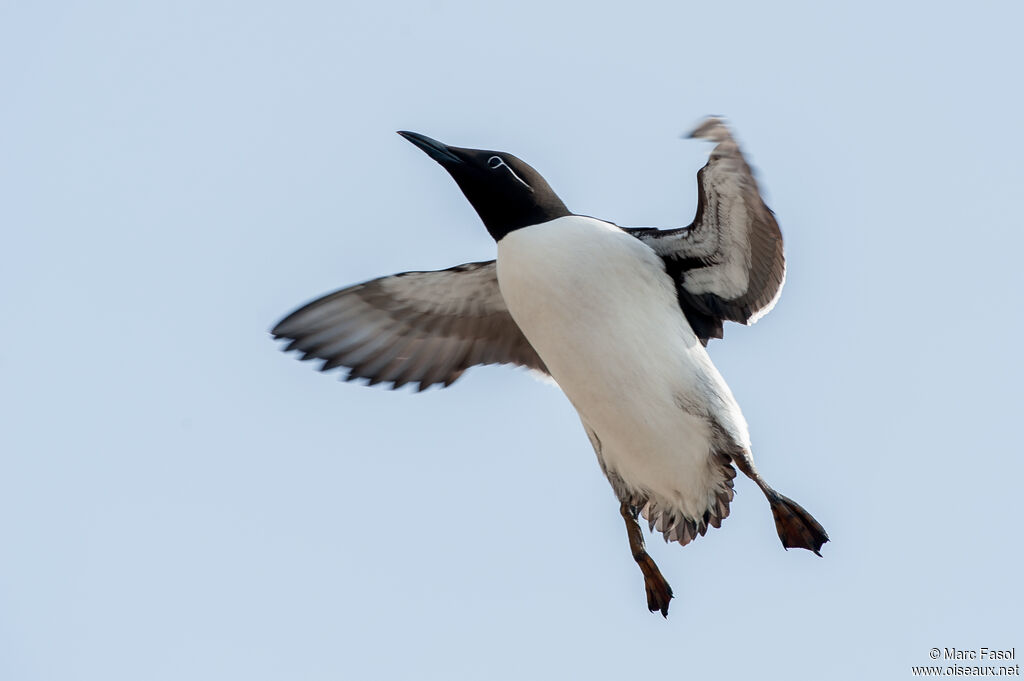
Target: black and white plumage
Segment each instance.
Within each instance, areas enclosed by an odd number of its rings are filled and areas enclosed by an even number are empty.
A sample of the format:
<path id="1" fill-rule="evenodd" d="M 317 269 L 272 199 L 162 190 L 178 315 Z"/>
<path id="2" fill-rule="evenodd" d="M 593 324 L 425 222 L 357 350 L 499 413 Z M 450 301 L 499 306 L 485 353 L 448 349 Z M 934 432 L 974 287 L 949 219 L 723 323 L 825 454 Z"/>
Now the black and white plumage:
<path id="1" fill-rule="evenodd" d="M 366 378 L 370 385 L 385 382 L 396 388 L 415 382 L 421 390 L 435 384 L 451 385 L 471 365 L 511 363 L 545 372 L 545 367 L 514 324 L 503 302 L 492 260 L 428 272 L 406 272 L 373 280 L 321 297 L 286 317 L 273 330 L 275 337 L 292 340 L 285 349 L 301 351 L 305 359 L 323 359 L 322 371 L 348 366 L 347 380 Z M 781 292 L 786 273 L 781 234 L 772 212 L 764 204 L 751 171 L 732 136 L 719 118 L 709 118 L 690 135 L 716 141 L 708 163 L 698 173 L 698 208 L 693 224 L 677 229 L 623 228 L 659 255 L 676 284 L 681 308 L 702 342 L 721 337 L 724 320 L 750 325 L 773 308 Z"/>
<path id="2" fill-rule="evenodd" d="M 721 338 L 724 321 L 750 324 L 773 307 L 786 277 L 781 233 L 736 142 L 720 119 L 708 118 L 692 135 L 716 142 L 707 165 L 698 172 L 699 196 L 696 220 L 688 227 L 671 230 L 628 228 L 570 212 L 538 172 L 509 153 L 451 147 L 416 133 L 400 133 L 442 165 L 454 178 L 498 244 L 498 259 L 431 272 L 409 272 L 364 282 L 317 299 L 283 319 L 272 331 L 308 359 L 323 359 L 322 370 L 347 366 L 348 377 L 393 385 L 451 385 L 470 365 L 512 362 L 548 374 L 558 383 L 578 412 L 601 465 L 620 502 L 634 556 L 644 574 L 649 607 L 666 615 L 672 591 L 646 552 L 635 520 L 640 514 L 667 539 L 685 545 L 728 516 L 736 467 L 757 483 L 768 498 L 783 545 L 818 551 L 828 538 L 824 530 L 802 507 L 772 490 L 754 468 L 747 425 L 734 398 L 703 346 L 712 338 Z"/>
<path id="3" fill-rule="evenodd" d="M 709 118 L 689 136 L 716 141 L 708 162 L 698 173 L 698 204 L 695 219 L 688 227 L 672 230 L 626 228 L 628 232 L 639 238 L 663 258 L 668 272 L 677 282 L 680 303 L 691 325 L 705 344 L 709 338 L 722 338 L 723 321 L 752 324 L 770 311 L 781 293 L 785 278 L 785 264 L 782 236 L 773 213 L 763 202 L 753 173 L 728 129 L 719 118 Z"/>

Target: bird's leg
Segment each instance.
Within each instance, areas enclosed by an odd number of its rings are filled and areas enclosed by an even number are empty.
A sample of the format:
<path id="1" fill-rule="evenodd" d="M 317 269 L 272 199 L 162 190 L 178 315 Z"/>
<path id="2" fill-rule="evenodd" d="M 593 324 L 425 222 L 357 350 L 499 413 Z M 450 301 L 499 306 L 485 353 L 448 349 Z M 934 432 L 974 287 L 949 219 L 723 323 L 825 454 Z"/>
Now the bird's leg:
<path id="1" fill-rule="evenodd" d="M 769 501 L 777 531 L 784 548 L 804 548 L 821 557 L 820 549 L 829 539 L 826 531 L 816 519 L 799 504 L 774 490 L 763 478 L 756 469 L 749 452 L 744 451 L 731 457 L 740 470 L 757 484 Z"/>
<path id="2" fill-rule="evenodd" d="M 659 611 L 667 618 L 669 603 L 673 595 L 672 590 L 655 563 L 646 551 L 641 527 L 637 519 L 639 510 L 623 502 L 620 506 L 620 512 L 625 522 L 630 546 L 633 558 L 643 573 L 649 611 L 654 612 Z"/>

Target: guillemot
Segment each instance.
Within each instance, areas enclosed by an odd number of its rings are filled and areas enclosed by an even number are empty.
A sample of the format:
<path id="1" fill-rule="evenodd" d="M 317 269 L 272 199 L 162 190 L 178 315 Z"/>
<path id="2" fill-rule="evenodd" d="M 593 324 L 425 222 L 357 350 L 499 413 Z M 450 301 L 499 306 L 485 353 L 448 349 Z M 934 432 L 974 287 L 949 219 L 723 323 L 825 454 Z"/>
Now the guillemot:
<path id="1" fill-rule="evenodd" d="M 633 557 L 643 573 L 649 610 L 667 615 L 672 590 L 645 549 L 639 515 L 667 540 L 685 545 L 728 517 L 736 467 L 757 484 L 768 499 L 782 545 L 818 552 L 829 539 L 823 527 L 798 504 L 770 488 L 754 466 L 747 424 L 733 395 L 704 348 L 710 339 L 722 337 L 724 321 L 751 324 L 774 307 L 786 278 L 782 235 L 737 144 L 721 118 L 709 117 L 690 136 L 715 141 L 708 163 L 698 172 L 698 205 L 694 222 L 679 229 L 627 228 L 571 212 L 536 170 L 510 153 L 453 147 L 414 132 L 398 132 L 450 173 L 497 243 L 497 259 L 433 271 L 405 272 L 364 282 L 318 298 L 285 317 L 271 330 L 275 338 L 290 340 L 285 350 L 301 350 L 303 359 L 322 359 L 321 371 L 347 366 L 346 380 L 361 378 L 395 388 L 414 383 L 420 391 L 434 384 L 451 385 L 472 365 L 499 363 L 519 364 L 552 377 L 573 404 L 620 505 Z"/>

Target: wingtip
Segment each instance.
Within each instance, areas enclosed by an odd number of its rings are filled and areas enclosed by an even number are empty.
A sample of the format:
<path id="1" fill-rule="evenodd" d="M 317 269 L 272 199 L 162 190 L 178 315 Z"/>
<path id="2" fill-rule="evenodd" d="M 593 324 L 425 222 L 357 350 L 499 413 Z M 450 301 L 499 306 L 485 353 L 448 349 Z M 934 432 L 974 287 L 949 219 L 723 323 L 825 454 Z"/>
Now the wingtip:
<path id="1" fill-rule="evenodd" d="M 710 115 L 703 119 L 688 135 L 682 137 L 692 139 L 697 138 L 708 139 L 719 142 L 730 136 L 725 116 L 715 115 Z"/>
<path id="2" fill-rule="evenodd" d="M 291 335 L 290 331 L 295 331 L 289 328 L 289 322 L 293 319 L 294 313 L 288 315 L 276 322 L 269 332 L 275 339 L 290 337 Z"/>

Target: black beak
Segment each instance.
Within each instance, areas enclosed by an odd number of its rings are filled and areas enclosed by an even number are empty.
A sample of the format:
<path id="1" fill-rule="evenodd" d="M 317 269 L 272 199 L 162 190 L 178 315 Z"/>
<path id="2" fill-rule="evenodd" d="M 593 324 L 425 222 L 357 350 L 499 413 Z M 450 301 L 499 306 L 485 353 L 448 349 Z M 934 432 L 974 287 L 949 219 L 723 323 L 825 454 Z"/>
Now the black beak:
<path id="1" fill-rule="evenodd" d="M 398 134 L 402 136 L 428 154 L 429 156 L 442 165 L 455 163 L 459 164 L 464 163 L 463 159 L 456 155 L 451 148 L 438 141 L 418 133 L 406 131 L 398 131 Z"/>

